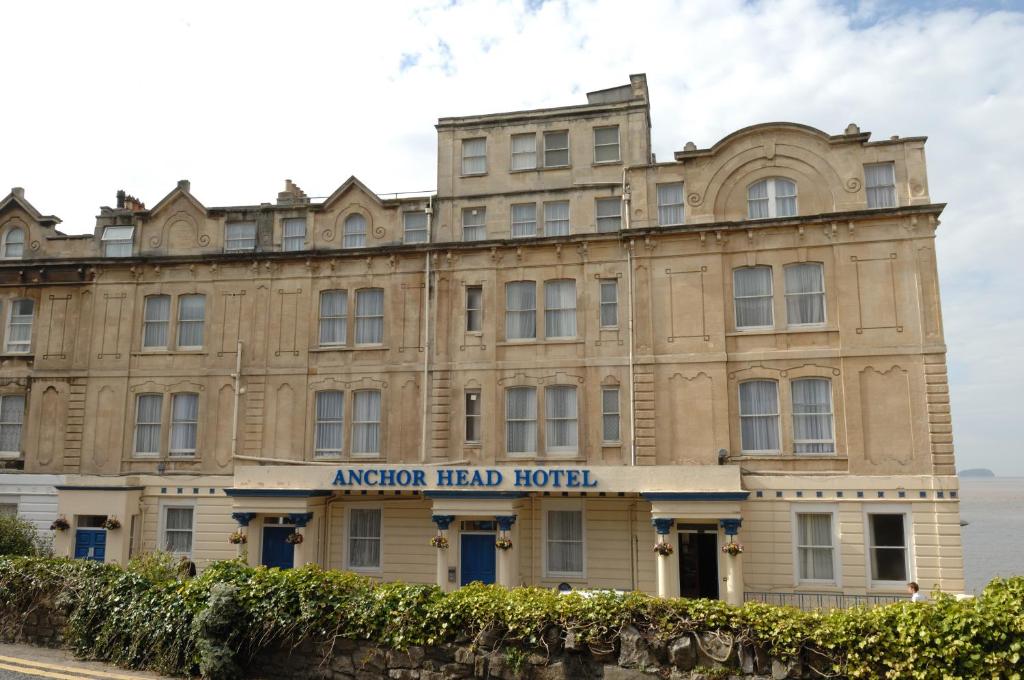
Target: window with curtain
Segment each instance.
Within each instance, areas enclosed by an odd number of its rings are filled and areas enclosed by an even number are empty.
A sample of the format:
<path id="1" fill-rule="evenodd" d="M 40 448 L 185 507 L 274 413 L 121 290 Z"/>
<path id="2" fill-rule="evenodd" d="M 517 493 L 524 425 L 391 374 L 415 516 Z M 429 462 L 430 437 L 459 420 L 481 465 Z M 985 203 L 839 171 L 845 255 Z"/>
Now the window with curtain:
<path id="1" fill-rule="evenodd" d="M 366 246 L 367 224 L 366 218 L 360 214 L 352 214 L 345 219 L 343 225 L 344 236 L 343 237 L 343 248 L 361 248 Z"/>
<path id="2" fill-rule="evenodd" d="M 834 566 L 832 519 L 832 513 L 797 513 L 797 550 L 799 580 L 828 581 L 835 581 Z"/>
<path id="3" fill-rule="evenodd" d="M 0 452 L 9 456 L 13 454 L 16 455 L 20 453 L 20 448 L 25 406 L 25 395 L 2 395 L 0 399 Z"/>
<path id="4" fill-rule="evenodd" d="M 427 213 L 424 211 L 409 211 L 403 213 L 404 237 L 405 243 L 424 243 L 428 241 L 427 226 Z"/>
<path id="5" fill-rule="evenodd" d="M 256 232 L 257 228 L 255 222 L 240 222 L 236 223 L 228 223 L 225 227 L 225 251 L 251 251 L 255 250 L 256 244 Z"/>
<path id="6" fill-rule="evenodd" d="M 164 526 L 163 549 L 175 555 L 190 556 L 192 552 L 193 542 L 194 507 L 164 507 Z"/>
<path id="7" fill-rule="evenodd" d="M 821 324 L 825 322 L 825 304 L 823 270 L 823 264 L 811 262 L 787 265 L 784 269 L 787 321 L 789 325 Z"/>
<path id="8" fill-rule="evenodd" d="M 543 136 L 544 142 L 544 163 L 545 167 L 564 167 L 569 165 L 569 135 L 568 131 L 556 131 L 552 132 L 545 132 Z"/>
<path id="9" fill-rule="evenodd" d="M 144 308 L 143 337 L 143 348 L 166 348 L 168 344 L 168 336 L 171 300 L 170 295 L 154 295 L 145 297 Z"/>
<path id="10" fill-rule="evenodd" d="M 536 283 L 532 281 L 519 281 L 506 283 L 506 339 L 510 340 L 531 339 L 536 339 Z"/>
<path id="11" fill-rule="evenodd" d="M 108 257 L 130 257 L 132 253 L 134 227 L 130 226 L 109 226 L 104 228 L 101 239 L 103 250 L 103 254 Z"/>
<path id="12" fill-rule="evenodd" d="M 199 394 L 194 393 L 176 393 L 172 398 L 170 456 L 194 456 L 196 451 Z"/>
<path id="13" fill-rule="evenodd" d="M 734 302 L 736 325 L 737 329 L 752 328 L 767 328 L 773 326 L 773 291 L 772 270 L 771 266 L 756 266 L 735 269 L 733 273 L 734 285 Z"/>
<path id="14" fill-rule="evenodd" d="M 29 299 L 19 299 L 11 302 L 9 306 L 6 349 L 7 353 L 28 353 L 31 349 L 31 339 L 34 309 L 34 301 Z"/>
<path id="15" fill-rule="evenodd" d="M 620 160 L 619 135 L 619 126 L 594 127 L 594 163 L 616 162 Z"/>
<path id="16" fill-rule="evenodd" d="M 289 218 L 283 220 L 283 228 L 282 251 L 287 252 L 301 251 L 305 249 L 306 223 L 306 218 Z"/>
<path id="17" fill-rule="evenodd" d="M 314 457 L 332 457 L 341 455 L 343 447 L 343 429 L 344 393 L 340 391 L 321 391 L 316 393 L 315 404 L 315 426 Z"/>
<path id="18" fill-rule="evenodd" d="M 527 204 L 516 204 L 511 206 L 511 234 L 512 238 L 534 236 L 537 234 L 537 224 L 536 203 L 529 203 Z"/>
<path id="19" fill-rule="evenodd" d="M 795 183 L 787 179 L 781 178 L 768 178 L 754 183 L 749 186 L 747 191 L 748 209 L 748 218 L 757 219 L 795 216 L 797 212 L 797 188 Z"/>
<path id="20" fill-rule="evenodd" d="M 21 258 L 24 252 L 25 234 L 24 230 L 18 227 L 13 227 L 7 231 L 4 237 L 3 248 L 3 257 L 9 259 Z"/>
<path id="21" fill-rule="evenodd" d="M 570 234 L 570 207 L 568 201 L 559 201 L 557 202 L 549 202 L 544 204 L 544 236 L 561 236 Z"/>
<path id="22" fill-rule="evenodd" d="M 479 443 L 481 440 L 481 417 L 482 413 L 481 394 L 480 390 L 465 390 L 465 441 L 471 443 Z"/>
<path id="23" fill-rule="evenodd" d="M 742 451 L 749 453 L 776 453 L 780 451 L 779 432 L 778 387 L 776 382 L 767 380 L 755 380 L 741 383 L 739 387 L 741 438 Z"/>
<path id="24" fill-rule="evenodd" d="M 327 290 L 320 293 L 319 319 L 319 346 L 345 345 L 347 340 L 347 305 L 348 299 L 346 290 Z"/>
<path id="25" fill-rule="evenodd" d="M 891 514 L 869 514 L 869 527 L 871 570 L 872 581 L 906 582 L 908 578 L 907 551 L 905 524 L 905 515 L 901 513 Z"/>
<path id="26" fill-rule="evenodd" d="M 618 386 L 602 388 L 602 440 L 605 442 L 617 442 L 621 440 L 620 429 L 620 391 Z"/>
<path id="27" fill-rule="evenodd" d="M 657 190 L 659 225 L 679 225 L 684 223 L 684 199 L 682 183 L 658 184 Z"/>
<path id="28" fill-rule="evenodd" d="M 462 175 L 472 175 L 485 174 L 487 170 L 486 163 L 486 142 L 485 138 L 462 139 Z"/>
<path id="29" fill-rule="evenodd" d="M 478 241 L 486 239 L 486 209 L 481 207 L 463 209 L 462 214 L 463 236 L 463 241 Z"/>
<path id="30" fill-rule="evenodd" d="M 353 393 L 352 435 L 351 451 L 353 456 L 364 455 L 374 456 L 380 453 L 381 392 L 377 390 L 360 390 Z"/>
<path id="31" fill-rule="evenodd" d="M 384 290 L 380 288 L 370 288 L 356 291 L 355 340 L 356 344 L 383 344 L 384 316 Z"/>
<path id="32" fill-rule="evenodd" d="M 831 394 L 831 380 L 816 378 L 797 379 L 791 382 L 794 440 L 795 453 L 831 453 L 835 451 L 833 427 L 833 418 Z"/>
<path id="33" fill-rule="evenodd" d="M 618 197 L 596 199 L 596 215 L 597 231 L 600 233 L 610 233 L 619 231 L 621 228 L 621 211 L 622 199 Z"/>
<path id="34" fill-rule="evenodd" d="M 604 279 L 600 281 L 600 324 L 602 328 L 613 328 L 618 326 L 617 310 L 618 304 L 618 281 L 615 279 Z"/>
<path id="35" fill-rule="evenodd" d="M 583 576 L 584 543 L 583 538 L 583 514 L 581 510 L 547 510 L 546 515 L 546 550 L 547 554 L 546 569 L 549 576 Z"/>
<path id="36" fill-rule="evenodd" d="M 506 389 L 506 404 L 507 450 L 508 454 L 525 453 L 537 453 L 537 392 L 535 387 L 515 387 Z"/>
<path id="37" fill-rule="evenodd" d="M 545 338 L 567 338 L 576 337 L 576 281 L 572 279 L 546 281 L 544 285 L 545 295 Z"/>
<path id="38" fill-rule="evenodd" d="M 545 388 L 545 411 L 546 433 L 545 449 L 549 452 L 574 452 L 578 450 L 577 388 L 573 386 L 556 385 Z"/>
<path id="39" fill-rule="evenodd" d="M 135 454 L 140 456 L 159 455 L 160 449 L 163 395 L 157 394 L 140 394 L 137 398 L 135 432 L 135 443 L 134 450 Z"/>
<path id="40" fill-rule="evenodd" d="M 482 332 L 483 312 L 483 289 L 481 285 L 466 286 L 466 332 Z"/>
<path id="41" fill-rule="evenodd" d="M 348 568 L 353 569 L 371 569 L 375 570 L 381 568 L 381 522 L 382 512 L 380 508 L 362 508 L 354 507 L 349 510 L 348 537 Z"/>
<path id="42" fill-rule="evenodd" d="M 537 166 L 537 146 L 536 135 L 532 133 L 512 135 L 511 142 L 511 170 L 518 170 L 535 169 Z"/>
<path id="43" fill-rule="evenodd" d="M 864 166 L 865 180 L 868 208 L 887 208 L 896 207 L 895 175 L 894 162 L 868 164 Z"/>
<path id="44" fill-rule="evenodd" d="M 177 347 L 194 348 L 202 347 L 204 343 L 205 295 L 199 294 L 178 296 L 179 304 L 177 335 Z"/>

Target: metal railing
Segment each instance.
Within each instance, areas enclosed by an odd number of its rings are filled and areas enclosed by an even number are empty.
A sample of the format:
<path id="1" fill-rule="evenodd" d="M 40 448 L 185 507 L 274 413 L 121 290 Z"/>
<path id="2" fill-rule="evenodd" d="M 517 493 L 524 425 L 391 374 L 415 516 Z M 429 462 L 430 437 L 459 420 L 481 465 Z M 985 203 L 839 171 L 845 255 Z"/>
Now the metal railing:
<path id="1" fill-rule="evenodd" d="M 744 602 L 761 602 L 774 605 L 795 607 L 805 611 L 839 609 L 844 609 L 856 606 L 877 606 L 908 600 L 906 596 L 894 594 L 888 595 L 855 595 L 839 593 L 811 592 L 749 592 L 744 592 Z"/>

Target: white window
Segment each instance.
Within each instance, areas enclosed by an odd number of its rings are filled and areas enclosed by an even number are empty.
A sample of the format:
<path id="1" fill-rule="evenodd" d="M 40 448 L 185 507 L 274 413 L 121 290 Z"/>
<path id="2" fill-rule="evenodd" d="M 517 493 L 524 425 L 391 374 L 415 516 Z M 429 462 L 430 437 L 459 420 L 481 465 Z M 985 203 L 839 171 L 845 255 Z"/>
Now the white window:
<path id="1" fill-rule="evenodd" d="M 382 512 L 380 508 L 366 508 L 354 507 L 349 510 L 348 535 L 348 568 L 354 570 L 379 570 L 381 566 L 381 524 Z"/>
<path id="2" fill-rule="evenodd" d="M 868 513 L 871 577 L 874 582 L 885 582 L 903 585 L 909 578 L 906 519 L 905 513 Z"/>
<path id="3" fill-rule="evenodd" d="M 163 394 L 140 394 L 137 398 L 134 453 L 138 456 L 152 456 L 159 455 L 160 451 L 162 412 Z"/>
<path id="4" fill-rule="evenodd" d="M 602 441 L 607 442 L 617 442 L 621 440 L 620 427 L 620 401 L 619 397 L 620 393 L 619 386 L 602 388 Z"/>
<path id="5" fill-rule="evenodd" d="M 549 202 L 544 204 L 544 236 L 561 236 L 570 234 L 570 209 L 568 201 L 559 201 L 557 202 Z"/>
<path id="6" fill-rule="evenodd" d="M 896 207 L 895 177 L 894 162 L 881 163 L 864 165 L 866 191 L 868 208 L 887 208 Z"/>
<path id="7" fill-rule="evenodd" d="M 104 228 L 101 240 L 103 247 L 103 254 L 107 257 L 129 257 L 132 255 L 134 227 L 130 226 L 109 226 Z"/>
<path id="8" fill-rule="evenodd" d="M 287 252 L 301 251 L 305 249 L 306 223 L 306 218 L 289 218 L 283 220 L 283 228 L 282 251 Z"/>
<path id="9" fill-rule="evenodd" d="M 533 133 L 519 134 L 512 135 L 511 142 L 511 170 L 518 170 L 535 169 L 537 166 L 537 148 L 536 135 Z"/>
<path id="10" fill-rule="evenodd" d="M 170 455 L 183 457 L 194 456 L 196 451 L 199 395 L 195 393 L 177 393 L 172 396 Z"/>
<path id="11" fill-rule="evenodd" d="M 256 242 L 256 223 L 252 222 L 228 223 L 225 228 L 225 251 L 251 251 L 255 250 Z"/>
<path id="12" fill-rule="evenodd" d="M 486 163 L 486 142 L 485 138 L 475 138 L 462 140 L 462 175 L 474 175 L 485 174 L 487 170 Z"/>
<path id="13" fill-rule="evenodd" d="M 754 328 L 769 328 L 773 326 L 773 293 L 772 270 L 771 266 L 756 266 L 735 269 L 733 273 L 734 285 L 734 304 L 737 329 Z"/>
<path id="14" fill-rule="evenodd" d="M 609 233 L 621 230 L 621 199 L 617 197 L 611 198 L 602 198 L 596 200 L 596 213 L 597 231 L 600 233 Z"/>
<path id="15" fill-rule="evenodd" d="M 516 204 L 511 206 L 511 234 L 512 238 L 534 236 L 537 234 L 537 226 L 536 203 L 530 203 L 528 204 Z"/>
<path id="16" fill-rule="evenodd" d="M 483 207 L 467 208 L 462 210 L 463 241 L 478 241 L 486 239 L 486 209 Z"/>
<path id="17" fill-rule="evenodd" d="M 187 507 L 180 507 L 164 506 L 164 528 L 162 541 L 164 550 L 176 555 L 191 556 L 193 547 L 194 519 L 195 508 L 191 506 Z"/>
<path id="18" fill-rule="evenodd" d="M 791 382 L 794 444 L 795 453 L 833 453 L 835 449 L 834 442 L 831 391 L 831 380 L 816 378 L 796 379 Z"/>
<path id="19" fill-rule="evenodd" d="M 549 509 L 545 511 L 546 555 L 546 576 L 584 578 L 584 535 L 582 510 Z"/>
<path id="20" fill-rule="evenodd" d="M 2 395 L 0 399 L 0 456 L 8 457 L 20 455 L 21 438 L 25 407 L 25 395 Z"/>
<path id="21" fill-rule="evenodd" d="M 28 353 L 31 349 L 31 340 L 34 306 L 34 301 L 29 299 L 19 299 L 11 302 L 9 306 L 6 340 L 6 353 Z"/>
<path id="22" fill-rule="evenodd" d="M 787 321 L 789 325 L 823 324 L 825 320 L 825 304 L 823 270 L 822 263 L 813 263 L 788 264 L 784 269 Z"/>
<path id="23" fill-rule="evenodd" d="M 404 235 L 404 239 L 405 243 L 424 243 L 428 241 L 427 226 L 427 213 L 424 211 L 410 211 L 403 213 Z"/>
<path id="24" fill-rule="evenodd" d="M 179 296 L 177 344 L 178 348 L 201 348 L 204 343 L 205 295 L 199 294 Z"/>
<path id="25" fill-rule="evenodd" d="M 469 443 L 479 443 L 481 440 L 481 417 L 482 413 L 481 394 L 480 390 L 465 390 L 465 441 Z"/>
<path id="26" fill-rule="evenodd" d="M 578 450 L 577 388 L 573 386 L 550 386 L 545 389 L 545 408 L 546 438 L 545 447 L 548 452 L 574 452 Z"/>
<path id="27" fill-rule="evenodd" d="M 682 183 L 669 183 L 657 185 L 658 211 L 659 225 L 663 226 L 684 224 L 684 199 Z"/>
<path id="28" fill-rule="evenodd" d="M 21 258 L 24 252 L 25 234 L 24 230 L 18 227 L 13 227 L 7 231 L 4 237 L 3 248 L 3 258 L 8 259 L 14 259 Z"/>
<path id="29" fill-rule="evenodd" d="M 618 307 L 618 281 L 615 279 L 604 279 L 600 281 L 600 324 L 602 328 L 614 328 L 618 326 L 618 319 L 617 315 Z"/>
<path id="30" fill-rule="evenodd" d="M 483 290 L 482 286 L 466 286 L 466 332 L 482 332 L 483 310 Z"/>
<path id="31" fill-rule="evenodd" d="M 616 162 L 620 160 L 619 139 L 619 126 L 594 127 L 594 163 Z"/>
<path id="32" fill-rule="evenodd" d="M 168 344 L 168 335 L 171 299 L 169 295 L 154 295 L 145 297 L 144 308 L 143 338 L 142 347 L 147 348 L 166 348 Z"/>
<path id="33" fill-rule="evenodd" d="M 383 344 L 384 316 L 384 290 L 380 288 L 369 288 L 356 291 L 355 332 L 355 341 L 356 345 L 367 344 Z"/>
<path id="34" fill-rule="evenodd" d="M 319 311 L 319 345 L 324 346 L 345 345 L 347 337 L 347 290 L 329 290 L 321 292 Z"/>
<path id="35" fill-rule="evenodd" d="M 344 232 L 343 243 L 343 248 L 361 248 L 366 246 L 367 222 L 365 217 L 360 214 L 354 214 L 349 216 L 344 220 L 343 227 Z"/>
<path id="36" fill-rule="evenodd" d="M 835 582 L 835 558 L 833 542 L 833 514 L 829 512 L 796 513 L 796 544 L 799 581 L 816 581 Z"/>
<path id="37" fill-rule="evenodd" d="M 353 456 L 374 456 L 380 453 L 381 392 L 377 390 L 361 390 L 353 392 L 352 436 L 351 449 Z"/>
<path id="38" fill-rule="evenodd" d="M 545 295 L 545 338 L 571 338 L 576 336 L 576 281 L 572 279 L 546 281 L 544 285 Z"/>
<path id="39" fill-rule="evenodd" d="M 795 182 L 782 178 L 769 178 L 750 185 L 747 192 L 748 200 L 748 215 L 750 219 L 755 219 L 796 216 L 797 212 L 797 188 Z"/>
<path id="40" fill-rule="evenodd" d="M 780 451 L 779 438 L 778 386 L 776 382 L 768 380 L 755 380 L 741 383 L 739 389 L 741 437 L 742 450 L 746 453 L 776 453 Z"/>
<path id="41" fill-rule="evenodd" d="M 553 132 L 545 132 L 543 136 L 544 140 L 544 163 L 545 167 L 564 167 L 569 165 L 569 136 L 568 131 L 557 131 Z"/>
<path id="42" fill-rule="evenodd" d="M 536 339 L 536 283 L 532 281 L 519 281 L 506 283 L 506 339 L 511 340 Z"/>
<path id="43" fill-rule="evenodd" d="M 340 391 L 321 391 L 316 393 L 316 400 L 314 454 L 316 458 L 323 457 L 341 456 L 343 447 L 343 429 L 344 393 Z"/>
<path id="44" fill-rule="evenodd" d="M 528 454 L 537 452 L 537 392 L 535 387 L 514 387 L 506 390 L 506 403 L 507 453 L 512 454 Z"/>

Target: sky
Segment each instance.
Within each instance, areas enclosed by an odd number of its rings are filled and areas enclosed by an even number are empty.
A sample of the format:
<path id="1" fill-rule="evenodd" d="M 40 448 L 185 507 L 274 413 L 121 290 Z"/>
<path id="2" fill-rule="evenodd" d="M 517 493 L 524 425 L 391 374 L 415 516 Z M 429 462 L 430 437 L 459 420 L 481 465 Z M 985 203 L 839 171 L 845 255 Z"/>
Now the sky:
<path id="1" fill-rule="evenodd" d="M 651 94 L 654 150 L 665 161 L 688 141 L 705 148 L 733 130 L 759 122 L 788 119 L 838 134 L 852 121 L 878 138 L 926 135 L 931 200 L 948 203 L 937 237 L 958 466 L 989 467 L 1001 475 L 1024 476 L 1024 448 L 1018 433 L 1024 414 L 1015 386 L 1024 384 L 1024 220 L 1013 205 L 1024 183 L 1024 1 L 795 0 L 591 1 L 289 2 L 178 0 L 171 2 L 24 2 L 5 5 L 0 51 L 5 86 L 0 105 L 0 192 L 19 185 L 40 212 L 60 216 L 64 233 L 92 232 L 99 205 L 113 205 L 119 188 L 153 205 L 186 177 L 198 199 L 209 206 L 272 202 L 288 177 L 312 196 L 327 196 L 353 173 L 378 193 L 432 190 L 435 185 L 435 121 L 441 117 L 584 103 L 586 92 L 627 83 L 630 73 L 646 73 Z"/>

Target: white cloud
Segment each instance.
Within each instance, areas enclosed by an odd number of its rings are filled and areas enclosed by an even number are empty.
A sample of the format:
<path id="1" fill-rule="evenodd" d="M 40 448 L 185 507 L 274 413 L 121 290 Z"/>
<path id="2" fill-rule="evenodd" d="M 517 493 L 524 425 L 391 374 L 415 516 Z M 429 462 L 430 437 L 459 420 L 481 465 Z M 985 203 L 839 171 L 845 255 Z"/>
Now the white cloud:
<path id="1" fill-rule="evenodd" d="M 1012 202 L 1024 180 L 1018 139 L 1024 101 L 1024 13 L 962 9 L 944 1 L 942 11 L 894 8 L 893 3 L 864 2 L 854 7 L 800 0 L 761 3 L 721 0 L 676 3 L 564 2 L 366 3 L 211 3 L 192 0 L 174 3 L 19 3 L 4 9 L 8 30 L 0 44 L 6 86 L 1 118 L 7 133 L 0 161 L 0 186 L 23 186 L 38 209 L 61 216 L 68 232 L 89 231 L 99 203 L 110 203 L 120 187 L 153 204 L 181 178 L 190 178 L 195 194 L 209 206 L 271 201 L 287 176 L 314 195 L 326 195 L 352 173 L 380 192 L 429 189 L 435 184 L 433 124 L 438 117 L 582 102 L 584 91 L 621 84 L 629 73 L 647 72 L 652 95 L 655 150 L 663 160 L 689 140 L 705 147 L 736 128 L 766 120 L 795 120 L 837 133 L 853 120 L 879 137 L 927 135 L 932 198 L 950 203 L 937 236 L 953 377 L 954 418 L 960 462 L 1024 475 L 1024 462 L 1009 428 L 1023 416 L 1012 389 L 1024 381 L 1024 369 L 1016 359 L 1024 349 L 1024 320 L 1019 255 L 1024 248 L 1024 222 Z"/>

